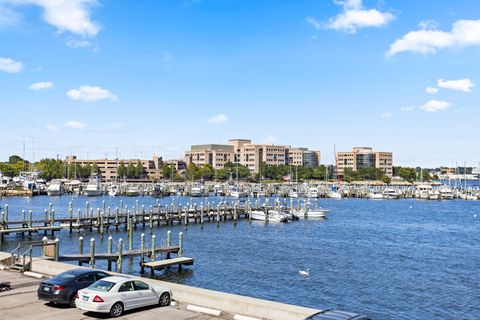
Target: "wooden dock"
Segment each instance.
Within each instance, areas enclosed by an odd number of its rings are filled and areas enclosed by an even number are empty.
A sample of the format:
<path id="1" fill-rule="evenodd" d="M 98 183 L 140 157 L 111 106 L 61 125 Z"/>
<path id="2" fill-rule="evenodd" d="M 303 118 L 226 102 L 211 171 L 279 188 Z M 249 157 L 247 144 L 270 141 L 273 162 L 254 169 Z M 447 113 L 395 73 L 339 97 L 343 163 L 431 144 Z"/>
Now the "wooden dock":
<path id="1" fill-rule="evenodd" d="M 63 255 L 60 255 L 58 259 L 60 261 L 68 261 L 89 262 L 91 258 L 91 254 L 67 254 Z M 152 254 L 152 249 L 145 249 L 143 250 L 133 250 L 124 252 L 121 254 L 123 258 L 134 257 L 143 255 L 148 256 Z M 116 261 L 119 257 L 119 253 L 94 253 L 94 260 L 105 260 Z M 154 251 L 156 253 L 161 253 L 165 254 L 174 253 L 178 253 L 181 247 L 177 246 L 170 246 L 168 247 L 163 247 L 155 248 Z"/>
<path id="2" fill-rule="evenodd" d="M 118 230 L 123 227 L 127 230 L 135 229 L 139 226 L 152 230 L 156 226 L 168 226 L 176 224 L 187 226 L 192 223 L 198 223 L 202 225 L 206 222 L 219 222 L 230 220 L 236 223 L 238 219 L 249 218 L 250 211 L 258 209 L 259 203 L 254 206 L 249 202 L 243 203 L 237 202 L 229 204 L 222 202 L 216 203 L 207 201 L 205 205 L 196 206 L 198 204 L 155 206 L 147 208 L 137 202 L 136 206 L 130 210 L 120 202 L 120 206 L 113 209 L 103 204 L 102 208 L 92 209 L 87 202 L 83 211 L 79 209 L 74 213 L 73 204 L 70 202 L 67 214 L 58 215 L 51 205 L 44 211 L 40 218 L 30 210 L 27 212 L 23 210 L 20 219 L 8 220 L 8 204 L 0 217 L 0 243 L 4 241 L 4 236 L 10 234 L 30 235 L 41 232 L 46 236 L 49 231 L 53 237 L 55 232 L 65 229 L 70 232 L 86 230 L 91 232 L 95 230 L 102 234 L 113 229 Z"/>
<path id="3" fill-rule="evenodd" d="M 194 264 L 194 260 L 193 258 L 183 257 L 179 257 L 175 258 L 150 262 L 142 263 L 142 271 L 144 267 L 149 268 L 150 268 L 151 273 L 153 276 L 154 270 L 158 270 L 168 268 L 168 267 L 178 265 L 178 266 L 180 270 L 183 265 L 192 265 Z"/>

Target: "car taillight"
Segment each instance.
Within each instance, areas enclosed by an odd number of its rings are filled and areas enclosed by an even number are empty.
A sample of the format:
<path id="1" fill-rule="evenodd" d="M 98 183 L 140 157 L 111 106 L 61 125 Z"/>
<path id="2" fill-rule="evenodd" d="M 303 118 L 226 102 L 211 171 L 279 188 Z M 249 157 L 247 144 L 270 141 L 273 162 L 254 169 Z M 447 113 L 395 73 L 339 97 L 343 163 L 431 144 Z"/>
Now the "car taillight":
<path id="1" fill-rule="evenodd" d="M 103 303 L 104 301 L 102 298 L 97 295 L 96 295 L 92 301 L 95 302 L 99 303 Z"/>
<path id="2" fill-rule="evenodd" d="M 65 286 L 59 285 L 54 285 L 53 287 L 54 291 L 63 291 L 65 288 Z"/>

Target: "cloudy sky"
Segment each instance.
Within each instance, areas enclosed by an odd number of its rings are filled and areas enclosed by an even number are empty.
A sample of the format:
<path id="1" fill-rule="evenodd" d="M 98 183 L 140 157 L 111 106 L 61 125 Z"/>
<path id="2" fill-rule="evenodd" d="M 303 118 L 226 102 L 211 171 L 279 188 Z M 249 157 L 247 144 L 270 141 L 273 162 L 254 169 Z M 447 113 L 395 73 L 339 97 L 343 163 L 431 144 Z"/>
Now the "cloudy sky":
<path id="1" fill-rule="evenodd" d="M 22 154 L 24 140 L 26 159 L 72 155 L 83 158 L 114 157 L 117 147 L 120 157 L 150 157 L 155 153 L 168 159 L 179 157 L 190 144 L 226 142 L 229 138 L 249 138 L 256 142 L 287 144 L 322 150 L 324 163 L 333 163 L 333 150 L 345 151 L 354 146 L 371 146 L 378 150 L 394 152 L 395 165 L 420 165 L 427 166 L 464 164 L 476 165 L 480 162 L 479 103 L 480 63 L 480 2 L 476 0 L 444 1 L 279 0 L 189 0 L 137 1 L 115 0 L 0 0 L 0 161 L 6 160 L 10 154 Z"/>

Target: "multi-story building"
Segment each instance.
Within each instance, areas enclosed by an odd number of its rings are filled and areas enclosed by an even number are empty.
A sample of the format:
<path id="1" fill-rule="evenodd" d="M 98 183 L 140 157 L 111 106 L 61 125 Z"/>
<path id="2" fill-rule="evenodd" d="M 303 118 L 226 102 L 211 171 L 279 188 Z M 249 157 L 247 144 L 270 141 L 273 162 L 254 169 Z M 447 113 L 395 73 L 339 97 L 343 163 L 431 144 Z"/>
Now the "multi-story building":
<path id="1" fill-rule="evenodd" d="M 146 173 L 150 179 L 159 179 L 161 176 L 162 158 L 154 155 L 152 160 L 130 159 L 121 160 L 117 159 L 107 159 L 85 160 L 77 159 L 77 156 L 67 156 L 66 160 L 67 164 L 76 164 L 84 166 L 87 165 L 93 166 L 95 164 L 97 165 L 102 181 L 110 181 L 116 179 L 117 175 L 117 171 L 118 167 L 121 162 L 126 166 L 130 164 L 136 166 L 139 161 L 141 163 Z"/>
<path id="2" fill-rule="evenodd" d="M 201 166 L 208 164 L 212 166 L 215 169 L 220 169 L 224 168 L 225 164 L 229 162 L 234 162 L 235 158 L 234 146 L 230 145 L 210 144 L 204 145 L 192 145 L 190 151 L 185 152 L 185 161 L 187 165 L 193 163 L 196 165 Z"/>
<path id="3" fill-rule="evenodd" d="M 313 151 L 306 148 L 302 148 L 298 147 L 296 148 L 289 148 L 288 153 L 289 151 L 289 164 L 294 166 L 298 166 L 315 167 L 320 165 L 320 151 Z"/>
<path id="4" fill-rule="evenodd" d="M 186 162 L 182 160 L 167 160 L 162 163 L 165 165 L 173 166 L 174 169 L 178 172 L 182 172 L 186 170 L 187 166 Z"/>
<path id="5" fill-rule="evenodd" d="M 387 176 L 392 177 L 393 175 L 393 156 L 391 152 L 374 152 L 372 148 L 368 147 L 354 147 L 351 152 L 338 152 L 336 155 L 336 159 L 337 173 L 341 176 L 346 168 L 350 168 L 354 171 L 364 168 L 372 167 L 382 170 Z"/>
<path id="6" fill-rule="evenodd" d="M 245 139 L 231 139 L 228 144 L 233 146 L 235 155 L 234 156 L 234 161 L 232 162 L 238 163 L 236 162 L 241 162 L 241 157 L 243 148 L 245 145 L 249 145 L 251 144 L 251 140 Z"/>
<path id="7" fill-rule="evenodd" d="M 265 163 L 268 165 L 284 165 L 286 164 L 307 166 L 311 167 L 320 165 L 320 152 L 316 151 L 311 151 L 306 148 L 291 148 L 290 146 L 284 145 L 252 144 L 250 139 L 231 139 L 227 145 L 208 144 L 206 145 L 196 145 L 192 146 L 190 151 L 185 152 L 185 162 L 188 164 L 193 163 L 201 166 L 207 164 L 212 165 L 214 169 L 220 169 L 224 167 L 227 162 L 237 163 L 247 166 L 252 173 L 259 173 L 261 163 Z"/>

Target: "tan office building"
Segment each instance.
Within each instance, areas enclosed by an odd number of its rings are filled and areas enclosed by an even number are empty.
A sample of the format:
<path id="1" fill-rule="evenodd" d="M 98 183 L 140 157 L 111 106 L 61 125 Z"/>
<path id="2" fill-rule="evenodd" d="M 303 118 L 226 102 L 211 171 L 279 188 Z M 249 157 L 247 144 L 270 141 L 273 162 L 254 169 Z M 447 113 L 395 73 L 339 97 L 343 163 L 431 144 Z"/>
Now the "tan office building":
<path id="1" fill-rule="evenodd" d="M 320 165 L 321 156 L 320 151 L 313 151 L 306 148 L 302 148 L 298 147 L 296 148 L 289 148 L 288 153 L 289 151 L 289 164 L 295 166 L 316 167 Z"/>
<path id="2" fill-rule="evenodd" d="M 349 168 L 356 171 L 362 168 L 366 168 L 371 167 L 377 168 L 381 170 L 389 177 L 393 177 L 393 154 L 390 152 L 374 152 L 372 148 L 368 147 L 354 147 L 351 152 L 338 152 L 336 156 L 336 160 L 337 172 L 339 176 L 343 175 L 344 169 Z"/>
<path id="3" fill-rule="evenodd" d="M 123 160 L 121 159 L 107 159 L 85 160 L 77 159 L 77 156 L 68 156 L 66 159 L 67 164 L 76 164 L 84 166 L 87 165 L 93 166 L 96 162 L 102 181 L 111 181 L 117 178 L 117 169 L 121 161 L 127 167 L 130 163 L 135 166 L 136 166 L 139 160 L 145 170 L 145 171 L 149 178 L 154 180 L 161 178 L 162 157 L 154 156 L 152 160 L 130 159 Z"/>
<path id="4" fill-rule="evenodd" d="M 320 152 L 308 150 L 307 148 L 291 148 L 290 146 L 284 145 L 252 144 L 250 139 L 232 139 L 225 145 L 214 144 L 200 145 L 192 145 L 190 151 L 185 152 L 185 162 L 188 164 L 193 163 L 200 166 L 207 164 L 212 165 L 214 169 L 219 169 L 223 168 L 227 162 L 238 163 L 248 167 L 252 173 L 259 173 L 260 169 L 260 165 L 262 162 L 268 165 L 284 165 L 288 164 L 295 165 L 303 165 L 312 167 L 320 165 Z M 289 159 L 293 156 L 294 160 Z"/>
<path id="5" fill-rule="evenodd" d="M 220 169 L 224 168 L 225 164 L 229 162 L 234 162 L 235 158 L 234 146 L 230 145 L 210 144 L 204 145 L 192 145 L 190 151 L 185 152 L 185 156 L 184 159 L 187 165 L 187 166 L 192 163 L 196 165 L 201 166 L 209 164 L 215 169 Z"/>

